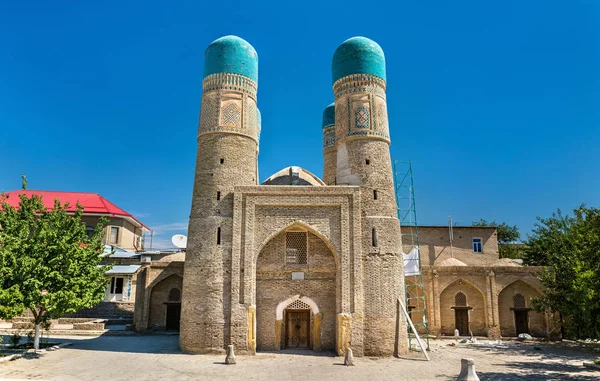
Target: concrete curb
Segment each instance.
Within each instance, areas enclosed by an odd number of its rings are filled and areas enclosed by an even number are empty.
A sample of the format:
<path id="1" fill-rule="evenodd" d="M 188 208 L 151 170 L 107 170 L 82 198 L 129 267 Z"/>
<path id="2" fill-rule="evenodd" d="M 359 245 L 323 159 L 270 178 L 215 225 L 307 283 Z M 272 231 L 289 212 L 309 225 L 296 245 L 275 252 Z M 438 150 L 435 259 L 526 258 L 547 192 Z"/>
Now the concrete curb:
<path id="1" fill-rule="evenodd" d="M 7 357 L 0 358 L 0 363 L 5 362 L 11 361 L 21 357 L 23 355 L 21 354 L 12 354 L 14 355 L 5 356 Z"/>
<path id="2" fill-rule="evenodd" d="M 0 363 L 4 362 L 11 361 L 18 359 L 29 353 L 41 353 L 46 352 L 55 351 L 61 348 L 62 348 L 74 345 L 70 342 L 64 342 L 50 347 L 38 350 L 32 349 L 28 349 L 24 352 L 11 355 L 1 358 L 0 359 Z"/>

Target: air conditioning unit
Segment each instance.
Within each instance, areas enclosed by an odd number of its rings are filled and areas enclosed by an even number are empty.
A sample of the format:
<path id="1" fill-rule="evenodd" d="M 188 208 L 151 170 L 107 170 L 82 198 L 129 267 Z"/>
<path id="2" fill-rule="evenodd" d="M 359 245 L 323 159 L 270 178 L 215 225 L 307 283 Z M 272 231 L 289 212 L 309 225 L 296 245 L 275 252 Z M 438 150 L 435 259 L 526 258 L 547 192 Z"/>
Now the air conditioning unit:
<path id="1" fill-rule="evenodd" d="M 151 261 L 151 256 L 142 256 L 141 258 L 141 262 L 144 263 L 150 263 Z"/>

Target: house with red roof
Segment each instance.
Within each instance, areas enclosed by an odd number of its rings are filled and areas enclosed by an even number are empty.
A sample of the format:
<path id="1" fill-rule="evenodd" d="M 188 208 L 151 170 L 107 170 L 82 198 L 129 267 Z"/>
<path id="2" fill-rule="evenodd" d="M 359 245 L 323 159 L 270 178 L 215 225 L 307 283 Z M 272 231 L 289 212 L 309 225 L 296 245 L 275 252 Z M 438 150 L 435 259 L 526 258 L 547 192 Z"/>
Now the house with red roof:
<path id="1" fill-rule="evenodd" d="M 96 193 L 51 191 L 35 190 L 19 190 L 6 193 L 6 202 L 13 207 L 19 207 L 21 193 L 29 198 L 35 195 L 40 196 L 45 207 L 49 210 L 53 208 L 56 199 L 63 205 L 68 202 L 67 211 L 75 212 L 78 204 L 83 207 L 82 221 L 86 224 L 86 228 L 91 236 L 101 217 L 107 217 L 109 221 L 105 227 L 104 236 L 105 251 L 106 263 L 113 263 L 113 268 L 105 274 L 111 279 L 106 292 L 105 301 L 94 308 L 81 311 L 75 314 L 84 317 L 123 317 L 129 319 L 133 318 L 137 273 L 141 266 L 142 259 L 140 253 L 144 251 L 144 234 L 150 231 L 149 227 L 134 216 Z"/>

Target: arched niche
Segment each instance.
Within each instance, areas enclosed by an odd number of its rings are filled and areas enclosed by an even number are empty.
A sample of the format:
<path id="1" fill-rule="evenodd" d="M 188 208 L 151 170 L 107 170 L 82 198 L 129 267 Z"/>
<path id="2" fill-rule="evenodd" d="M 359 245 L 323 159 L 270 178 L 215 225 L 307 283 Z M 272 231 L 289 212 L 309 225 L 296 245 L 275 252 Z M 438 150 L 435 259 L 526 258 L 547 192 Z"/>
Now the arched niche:
<path id="1" fill-rule="evenodd" d="M 180 275 L 173 274 L 165 278 L 154 284 L 150 291 L 150 296 L 148 324 L 149 329 L 154 330 L 178 330 L 181 304 L 181 295 L 183 279 Z M 171 300 L 175 297 L 178 297 L 178 300 Z"/>
<path id="2" fill-rule="evenodd" d="M 307 318 L 309 329 L 302 329 L 302 334 L 309 334 L 309 347 L 315 349 L 335 349 L 336 339 L 336 315 L 338 307 L 339 281 L 336 256 L 330 243 L 305 225 L 295 223 L 274 235 L 263 245 L 256 259 L 255 299 L 256 307 L 256 341 L 258 350 L 276 350 L 290 346 L 289 336 L 290 318 L 298 319 L 302 328 Z M 305 250 L 305 261 L 294 261 L 297 252 Z M 294 315 L 285 313 L 296 303 Z M 298 246 L 298 242 L 305 242 L 305 248 Z"/>
<path id="3" fill-rule="evenodd" d="M 454 335 L 455 329 L 459 329 L 460 336 L 479 335 L 486 335 L 486 308 L 484 294 L 476 287 L 465 279 L 459 278 L 447 286 L 440 294 L 441 322 L 441 333 L 445 335 Z"/>
<path id="4" fill-rule="evenodd" d="M 528 333 L 534 336 L 546 336 L 547 331 L 546 322 L 546 318 L 543 313 L 535 312 L 532 307 L 532 298 L 542 295 L 539 291 L 531 285 L 521 280 L 515 280 L 500 291 L 498 298 L 498 305 L 501 335 L 508 337 L 516 336 L 520 333 Z"/>

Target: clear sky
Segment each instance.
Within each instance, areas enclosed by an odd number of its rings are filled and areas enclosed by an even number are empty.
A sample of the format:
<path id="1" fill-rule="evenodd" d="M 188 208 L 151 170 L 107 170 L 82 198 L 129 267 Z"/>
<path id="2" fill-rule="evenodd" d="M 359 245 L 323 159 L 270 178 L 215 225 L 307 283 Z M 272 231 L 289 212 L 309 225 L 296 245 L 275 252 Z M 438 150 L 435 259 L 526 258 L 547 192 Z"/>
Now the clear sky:
<path id="1" fill-rule="evenodd" d="M 530 231 L 537 216 L 548 216 L 556 209 L 570 210 L 582 203 L 600 207 L 600 1 L 324 1 L 315 2 L 209 1 L 138 2 L 42 1 L 25 2 L 2 0 L 0 4 L 0 190 L 20 189 L 20 173 L 27 173 L 30 189 L 97 192 L 157 230 L 156 241 L 166 243 L 173 233 L 186 233 L 193 183 L 204 50 L 213 40 L 232 33 L 249 41 L 259 54 L 259 106 L 262 116 L 259 168 L 261 181 L 285 166 L 296 165 L 322 176 L 321 112 L 333 99 L 331 84 L 331 58 L 336 47 L 349 37 L 360 35 L 376 40 L 386 53 L 388 85 L 387 93 L 393 158 L 413 161 L 419 224 L 447 224 L 449 214 L 461 226 L 481 218 L 517 224 L 523 233 Z"/>

